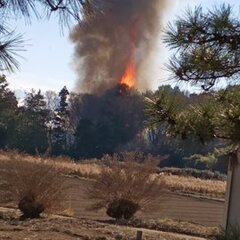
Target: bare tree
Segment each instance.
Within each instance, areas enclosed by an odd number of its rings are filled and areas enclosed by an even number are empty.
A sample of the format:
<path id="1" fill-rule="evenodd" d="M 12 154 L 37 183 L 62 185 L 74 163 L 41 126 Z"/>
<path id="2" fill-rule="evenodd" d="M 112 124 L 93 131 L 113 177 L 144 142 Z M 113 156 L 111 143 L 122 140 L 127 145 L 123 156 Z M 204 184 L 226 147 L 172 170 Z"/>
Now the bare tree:
<path id="1" fill-rule="evenodd" d="M 55 111 L 55 108 L 56 110 L 59 104 L 59 98 L 57 93 L 53 91 L 49 90 L 45 92 L 44 97 L 46 101 L 47 110 L 48 109 L 52 111 Z"/>

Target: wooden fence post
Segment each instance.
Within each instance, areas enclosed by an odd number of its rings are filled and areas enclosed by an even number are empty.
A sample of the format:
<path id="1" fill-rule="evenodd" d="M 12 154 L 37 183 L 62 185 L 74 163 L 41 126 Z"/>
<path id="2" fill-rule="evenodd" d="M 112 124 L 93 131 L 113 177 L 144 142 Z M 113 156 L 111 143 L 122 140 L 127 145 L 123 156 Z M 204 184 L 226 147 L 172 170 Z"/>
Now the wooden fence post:
<path id="1" fill-rule="evenodd" d="M 136 240 L 142 240 L 142 231 L 137 231 Z"/>

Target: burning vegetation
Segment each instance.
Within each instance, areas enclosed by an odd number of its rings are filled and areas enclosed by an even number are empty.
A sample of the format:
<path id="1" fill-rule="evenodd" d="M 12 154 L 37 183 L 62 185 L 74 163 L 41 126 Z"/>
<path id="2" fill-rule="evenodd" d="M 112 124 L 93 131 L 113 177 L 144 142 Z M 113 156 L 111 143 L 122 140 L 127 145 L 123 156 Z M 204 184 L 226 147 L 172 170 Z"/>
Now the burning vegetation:
<path id="1" fill-rule="evenodd" d="M 148 74 L 150 72 L 147 66 L 151 66 L 150 60 L 156 45 L 156 41 L 160 32 L 161 22 L 163 14 L 166 9 L 167 0 L 153 0 L 149 1 L 143 0 L 116 0 L 114 1 L 99 1 L 97 4 L 98 11 L 94 15 L 89 17 L 89 11 L 86 11 L 83 21 L 74 28 L 71 34 L 71 39 L 75 46 L 74 62 L 78 77 L 77 89 L 81 92 L 86 92 L 96 94 L 100 94 L 107 90 L 115 87 L 118 82 L 122 84 L 142 90 L 146 89 L 151 78 Z"/>
<path id="2" fill-rule="evenodd" d="M 125 71 L 120 80 L 120 84 L 124 84 L 130 88 L 134 86 L 136 81 L 136 72 L 135 65 L 133 60 L 131 60 L 126 67 Z"/>

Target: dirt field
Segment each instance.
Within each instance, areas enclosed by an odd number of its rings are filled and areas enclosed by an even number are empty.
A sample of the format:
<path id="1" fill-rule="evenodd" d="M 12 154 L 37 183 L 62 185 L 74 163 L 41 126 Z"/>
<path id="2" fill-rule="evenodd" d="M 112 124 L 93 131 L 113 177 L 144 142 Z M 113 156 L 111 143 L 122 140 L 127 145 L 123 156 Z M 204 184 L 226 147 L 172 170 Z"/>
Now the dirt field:
<path id="1" fill-rule="evenodd" d="M 224 209 L 224 200 L 213 200 L 211 199 L 193 196 L 188 196 L 175 193 L 167 192 L 161 194 L 149 211 L 144 211 L 136 216 L 145 219 L 152 219 L 156 220 L 158 219 L 169 218 L 173 219 L 199 223 L 204 225 L 211 226 L 218 226 L 222 223 L 223 219 Z M 83 179 L 78 179 L 74 178 L 67 181 L 71 186 L 68 191 L 69 191 L 65 207 L 71 208 L 75 211 L 75 216 L 90 219 L 106 220 L 108 218 L 103 210 L 97 212 L 89 211 L 88 209 L 92 202 L 89 200 L 84 192 L 84 187 L 91 185 L 91 181 Z"/>
<path id="2" fill-rule="evenodd" d="M 104 210 L 96 212 L 88 210 L 91 204 L 83 189 L 93 183 L 92 180 L 73 178 L 67 178 L 66 185 L 71 186 L 68 190 L 67 200 L 64 203 L 64 208 L 72 208 L 74 211 L 74 217 L 70 217 L 48 216 L 41 219 L 22 222 L 18 220 L 20 213 L 13 209 L 0 208 L 0 240 L 135 240 L 136 233 L 139 229 L 143 231 L 144 240 L 204 240 L 200 238 L 182 234 L 170 233 L 160 231 L 115 225 L 108 222 L 109 218 L 106 215 Z M 156 220 L 169 218 L 199 223 L 211 226 L 217 226 L 221 223 L 223 216 L 223 210 L 224 202 L 220 200 L 215 200 L 207 199 L 191 196 L 185 196 L 181 194 L 168 192 L 162 194 L 149 211 L 140 212 L 136 217 L 146 220 Z"/>
<path id="3" fill-rule="evenodd" d="M 203 240 L 203 238 L 199 238 L 180 234 L 165 233 L 163 232 L 144 229 L 138 229 L 130 227 L 119 226 L 106 224 L 91 220 L 88 220 L 72 218 L 58 217 L 54 216 L 35 220 L 25 221 L 20 221 L 8 216 L 10 215 L 17 215 L 16 210 L 11 210 L 11 214 L 9 214 L 9 209 L 0 208 L 0 216 L 6 215 L 6 219 L 0 217 L 0 239 L 3 240 L 136 240 L 136 232 L 139 230 L 143 231 L 143 239 L 146 240 Z"/>

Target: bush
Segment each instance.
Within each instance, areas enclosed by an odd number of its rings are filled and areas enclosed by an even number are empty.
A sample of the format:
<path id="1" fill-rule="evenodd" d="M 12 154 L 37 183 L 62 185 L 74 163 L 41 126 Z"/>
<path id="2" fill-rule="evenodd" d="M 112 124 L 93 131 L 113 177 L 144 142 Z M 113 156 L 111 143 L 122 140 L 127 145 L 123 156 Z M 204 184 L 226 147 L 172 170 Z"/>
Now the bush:
<path id="1" fill-rule="evenodd" d="M 164 184 L 160 178 L 155 178 L 156 168 L 158 162 L 150 156 L 144 157 L 143 155 L 134 153 L 125 153 L 118 155 L 104 157 L 101 171 L 92 187 L 88 188 L 87 191 L 88 196 L 96 202 L 91 207 L 92 210 L 96 210 L 105 208 L 108 216 L 117 219 L 131 219 L 137 211 L 142 210 L 150 206 L 151 202 L 160 194 Z"/>
<path id="2" fill-rule="evenodd" d="M 13 154 L 5 159 L 0 159 L 1 177 L 3 184 L 1 188 L 2 198 L 7 199 L 17 205 L 23 214 L 21 218 L 23 219 L 30 218 L 38 218 L 42 212 L 50 213 L 59 210 L 63 196 L 63 177 L 60 176 L 60 171 L 53 162 L 49 163 L 48 161 L 38 158 L 31 158 L 28 156 Z"/>
<path id="3" fill-rule="evenodd" d="M 113 218 L 118 219 L 131 219 L 134 215 L 140 208 L 140 206 L 136 203 L 130 200 L 120 199 L 119 199 L 112 201 L 107 207 L 107 212 L 106 210 L 107 215 Z"/>
<path id="4" fill-rule="evenodd" d="M 41 213 L 44 211 L 44 205 L 36 199 L 36 198 L 32 193 L 28 193 L 20 200 L 18 204 L 18 208 L 23 212 L 23 216 L 22 217 L 23 219 L 32 218 L 39 218 Z"/>

